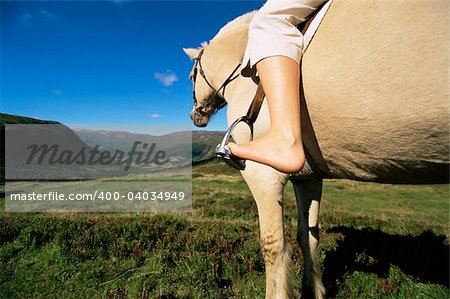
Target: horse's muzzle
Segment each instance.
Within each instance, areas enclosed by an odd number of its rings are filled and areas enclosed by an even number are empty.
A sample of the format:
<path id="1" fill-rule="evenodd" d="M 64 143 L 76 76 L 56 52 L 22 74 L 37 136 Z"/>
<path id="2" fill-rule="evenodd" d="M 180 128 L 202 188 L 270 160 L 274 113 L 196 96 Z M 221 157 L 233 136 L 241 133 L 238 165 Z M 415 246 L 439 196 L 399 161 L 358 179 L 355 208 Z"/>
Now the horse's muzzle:
<path id="1" fill-rule="evenodd" d="M 195 111 L 191 111 L 190 113 L 190 117 L 193 122 L 195 126 L 200 127 L 206 127 L 209 121 L 209 117 L 198 113 Z"/>

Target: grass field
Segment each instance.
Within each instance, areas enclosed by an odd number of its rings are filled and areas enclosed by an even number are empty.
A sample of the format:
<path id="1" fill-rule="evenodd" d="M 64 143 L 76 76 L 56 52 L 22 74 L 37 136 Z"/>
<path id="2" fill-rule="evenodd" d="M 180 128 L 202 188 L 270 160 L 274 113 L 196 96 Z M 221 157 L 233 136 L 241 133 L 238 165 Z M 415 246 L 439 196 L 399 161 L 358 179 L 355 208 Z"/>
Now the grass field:
<path id="1" fill-rule="evenodd" d="M 257 210 L 247 186 L 238 173 L 217 162 L 193 167 L 193 211 L 189 213 L 135 214 L 16 214 L 0 212 L 0 298 L 264 298 L 264 269 L 258 238 Z M 344 181 L 326 181 L 324 188 L 324 196 L 321 208 L 321 243 L 319 251 L 328 296 L 342 298 L 449 298 L 449 185 L 398 186 Z M 286 187 L 285 208 L 286 237 L 292 248 L 295 287 L 300 290 L 301 282 L 301 254 L 295 240 L 296 222 L 295 203 L 291 186 Z"/>

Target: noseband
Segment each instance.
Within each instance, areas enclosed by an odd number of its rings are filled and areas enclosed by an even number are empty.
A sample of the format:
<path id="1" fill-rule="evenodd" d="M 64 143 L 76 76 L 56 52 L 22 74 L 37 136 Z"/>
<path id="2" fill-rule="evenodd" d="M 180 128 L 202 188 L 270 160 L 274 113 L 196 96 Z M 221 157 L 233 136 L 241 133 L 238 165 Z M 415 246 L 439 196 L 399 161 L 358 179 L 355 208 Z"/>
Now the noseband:
<path id="1" fill-rule="evenodd" d="M 195 58 L 194 72 L 192 77 L 193 85 L 193 97 L 196 113 L 203 115 L 202 109 L 207 106 L 213 104 L 212 102 L 217 98 L 218 94 L 222 91 L 222 97 L 219 97 L 221 100 L 217 107 L 213 107 L 214 109 L 214 113 L 224 107 L 227 103 L 225 99 L 224 100 L 225 94 L 225 89 L 228 84 L 237 78 L 241 74 L 235 74 L 241 65 L 240 62 L 232 72 L 217 90 L 216 90 L 208 80 L 203 70 L 201 62 L 201 58 L 204 52 L 204 49 L 202 49 L 199 54 L 197 58 Z M 197 67 L 200 74 L 205 81 L 209 87 L 213 91 L 213 95 L 208 98 L 203 106 L 197 106 L 198 104 L 196 95 L 195 90 L 196 81 L 197 77 Z"/>

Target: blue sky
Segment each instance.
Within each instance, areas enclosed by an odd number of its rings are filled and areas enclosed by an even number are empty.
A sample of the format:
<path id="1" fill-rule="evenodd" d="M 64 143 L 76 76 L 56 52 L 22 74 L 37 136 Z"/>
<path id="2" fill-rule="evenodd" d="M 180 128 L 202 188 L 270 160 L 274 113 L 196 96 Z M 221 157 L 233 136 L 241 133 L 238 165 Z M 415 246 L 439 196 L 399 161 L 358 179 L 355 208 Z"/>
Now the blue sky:
<path id="1" fill-rule="evenodd" d="M 192 107 L 192 86 L 188 78 L 192 63 L 182 50 L 183 47 L 198 47 L 202 41 L 210 40 L 224 24 L 242 14 L 261 7 L 263 1 L 132 1 L 125 0 L 101 1 L 0 1 L 0 112 L 60 121 L 67 124 L 167 124 L 191 122 L 188 114 Z M 221 112 L 206 129 L 226 130 L 225 112 Z"/>

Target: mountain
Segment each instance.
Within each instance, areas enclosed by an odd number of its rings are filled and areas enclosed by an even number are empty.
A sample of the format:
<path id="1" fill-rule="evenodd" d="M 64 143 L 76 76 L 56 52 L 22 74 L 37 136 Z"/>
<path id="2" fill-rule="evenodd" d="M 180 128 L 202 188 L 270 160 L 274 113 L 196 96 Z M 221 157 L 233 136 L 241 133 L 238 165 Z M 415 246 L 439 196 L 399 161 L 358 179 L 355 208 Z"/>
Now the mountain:
<path id="1" fill-rule="evenodd" d="M 190 163 L 194 164 L 207 162 L 214 158 L 214 151 L 216 146 L 222 139 L 225 133 L 220 131 L 198 131 L 176 132 L 160 136 L 156 136 L 148 134 L 141 134 L 119 131 L 109 131 L 77 129 L 73 130 L 66 126 L 56 121 L 38 119 L 15 115 L 0 113 L 0 134 L 3 141 L 5 137 L 5 124 L 34 124 L 38 125 L 51 124 L 55 125 L 56 129 L 49 131 L 46 126 L 34 126 L 32 131 L 20 132 L 20 134 L 24 134 L 27 145 L 16 143 L 13 149 L 20 154 L 19 148 L 26 149 L 28 144 L 41 143 L 46 140 L 51 143 L 56 138 L 61 150 L 68 149 L 73 152 L 77 152 L 85 149 L 87 152 L 97 145 L 100 145 L 100 150 L 107 150 L 113 152 L 117 150 L 128 152 L 135 141 L 139 141 L 149 144 L 157 144 L 159 148 L 169 154 L 170 157 L 175 157 L 174 161 L 170 161 L 172 166 Z M 1 142 L 1 180 L 4 181 L 5 149 L 5 143 Z M 9 140 L 14 137 L 13 131 L 9 131 Z M 19 128 L 13 127 L 9 129 L 19 133 Z"/>
<path id="2" fill-rule="evenodd" d="M 10 180 L 24 179 L 28 180 L 39 179 L 57 180 L 76 179 L 85 179 L 101 177 L 123 176 L 123 168 L 113 162 L 106 165 L 96 164 L 92 166 L 85 162 L 80 163 L 79 153 L 83 153 L 86 162 L 90 156 L 94 159 L 100 158 L 100 153 L 91 153 L 93 149 L 76 135 L 70 128 L 58 122 L 30 118 L 16 115 L 0 114 L 1 136 L 6 141 L 2 143 L 2 170 L 6 166 L 8 178 Z M 3 171 L 2 172 L 2 181 L 5 177 Z"/>
<path id="3" fill-rule="evenodd" d="M 200 131 L 176 132 L 160 136 L 156 136 L 148 134 L 140 134 L 121 131 L 106 131 L 96 130 L 74 129 L 76 134 L 89 145 L 102 144 L 102 149 L 109 150 L 118 149 L 125 150 L 129 150 L 131 146 L 136 140 L 150 144 L 155 143 L 163 150 L 169 153 L 184 156 L 188 155 L 192 157 L 193 163 L 203 162 L 214 158 L 214 152 L 215 148 L 221 141 L 225 133 L 220 131 Z M 185 153 L 185 142 L 192 142 L 192 153 Z M 192 141 L 187 137 L 192 133 Z"/>

